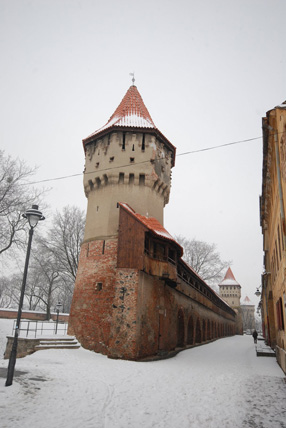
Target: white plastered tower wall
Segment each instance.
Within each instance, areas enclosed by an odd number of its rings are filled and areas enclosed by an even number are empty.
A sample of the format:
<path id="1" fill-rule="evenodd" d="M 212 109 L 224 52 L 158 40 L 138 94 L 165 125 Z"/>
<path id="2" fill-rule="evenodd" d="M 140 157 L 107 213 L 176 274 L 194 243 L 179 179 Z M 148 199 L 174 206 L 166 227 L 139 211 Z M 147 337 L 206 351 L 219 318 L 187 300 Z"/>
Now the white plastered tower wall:
<path id="1" fill-rule="evenodd" d="M 119 210 L 117 206 L 118 201 L 127 203 L 138 213 L 145 216 L 155 217 L 163 226 L 164 221 L 163 210 L 169 199 L 171 184 L 171 169 L 174 165 L 175 149 L 155 126 L 135 86 L 131 86 L 114 114 L 105 126 L 84 141 L 85 155 L 84 188 L 88 203 L 84 241 L 86 242 L 96 239 L 102 239 L 116 237 L 118 233 Z M 113 122 L 117 119 L 119 127 Z M 133 107 L 133 115 L 129 113 Z M 127 97 L 130 91 L 131 99 Z M 134 98 L 137 104 L 134 108 Z M 109 121 L 113 124 L 108 126 Z M 132 106 L 128 105 L 132 101 Z"/>

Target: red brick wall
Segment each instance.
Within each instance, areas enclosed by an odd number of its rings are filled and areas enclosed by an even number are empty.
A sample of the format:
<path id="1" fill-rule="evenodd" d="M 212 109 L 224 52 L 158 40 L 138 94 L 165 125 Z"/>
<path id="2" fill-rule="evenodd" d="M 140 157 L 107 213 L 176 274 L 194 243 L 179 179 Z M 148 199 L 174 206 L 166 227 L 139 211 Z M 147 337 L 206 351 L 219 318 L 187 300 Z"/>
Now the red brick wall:
<path id="1" fill-rule="evenodd" d="M 115 290 L 113 304 L 112 324 L 109 345 L 109 355 L 115 358 L 136 359 L 138 354 L 137 350 L 140 333 L 138 330 L 137 316 L 138 306 L 140 306 L 140 302 L 138 302 L 138 271 L 126 268 L 125 269 L 121 268 L 116 271 Z"/>
<path id="2" fill-rule="evenodd" d="M 30 311 L 24 311 L 26 310 L 22 311 L 22 319 L 34 320 L 38 320 L 43 321 L 47 319 L 46 313 L 40 312 L 34 311 L 36 312 Z M 0 318 L 11 319 L 16 319 L 18 311 L 17 310 L 5 309 L 0 309 Z M 59 317 L 59 321 L 63 321 L 67 322 L 69 318 L 69 314 L 61 314 L 60 312 Z M 56 312 L 51 314 L 51 319 L 56 320 L 57 316 Z"/>
<path id="3" fill-rule="evenodd" d="M 198 319 L 201 326 L 202 338 L 202 342 L 226 335 L 227 325 L 232 332 L 228 334 L 235 334 L 235 324 L 234 320 L 222 311 L 215 311 L 200 303 L 170 287 L 143 272 L 140 272 L 139 278 L 138 299 L 139 304 L 138 307 L 137 320 L 139 336 L 137 355 L 142 357 L 155 354 L 159 351 L 169 351 L 175 349 L 178 344 L 178 315 L 180 310 L 182 312 L 184 329 L 183 336 L 184 345 L 187 346 L 188 330 L 188 321 L 191 316 L 193 320 L 193 331 L 192 335 L 194 339 L 190 345 L 195 345 L 195 329 Z M 203 320 L 206 331 L 208 323 L 219 326 L 226 331 L 219 334 L 211 332 L 203 331 Z"/>
<path id="4" fill-rule="evenodd" d="M 174 289 L 158 278 L 137 269 L 117 267 L 117 260 L 118 250 L 117 239 L 96 240 L 82 245 L 78 270 L 69 322 L 68 334 L 75 334 L 77 338 L 84 347 L 107 355 L 112 358 L 139 359 L 146 356 L 154 355 L 161 351 L 169 351 L 174 349 L 179 345 L 183 347 L 196 344 L 222 336 L 235 333 L 235 320 L 233 315 L 209 300 L 208 297 L 181 279 Z M 98 287 L 98 283 L 102 283 L 102 288 Z M 188 342 L 188 336 L 193 338 Z M 189 323 L 190 316 L 193 322 Z"/>
<path id="5" fill-rule="evenodd" d="M 108 354 L 108 347 L 110 332 L 112 313 L 112 306 L 115 292 L 114 285 L 115 281 L 117 250 L 117 239 L 104 240 L 96 240 L 82 245 L 81 250 L 79 264 L 70 314 L 68 334 L 75 334 L 77 338 L 84 347 L 104 354 Z M 99 289 L 99 283 L 102 283 L 102 289 Z"/>

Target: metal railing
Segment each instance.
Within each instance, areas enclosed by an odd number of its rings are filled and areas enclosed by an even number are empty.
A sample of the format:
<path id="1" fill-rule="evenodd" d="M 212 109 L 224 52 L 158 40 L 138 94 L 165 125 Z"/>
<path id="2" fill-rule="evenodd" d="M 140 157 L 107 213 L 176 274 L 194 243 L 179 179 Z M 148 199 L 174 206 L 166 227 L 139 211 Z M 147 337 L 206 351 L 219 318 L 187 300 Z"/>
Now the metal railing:
<path id="1" fill-rule="evenodd" d="M 57 323 L 56 321 L 50 322 L 52 321 L 42 321 L 34 320 L 36 321 L 28 320 L 21 320 L 20 324 L 19 333 L 19 337 L 33 337 L 35 338 L 39 336 L 53 336 L 57 334 L 60 335 L 66 335 L 67 333 L 68 323 L 60 321 Z M 12 335 L 14 335 L 16 326 L 16 320 L 14 320 L 13 325 Z"/>

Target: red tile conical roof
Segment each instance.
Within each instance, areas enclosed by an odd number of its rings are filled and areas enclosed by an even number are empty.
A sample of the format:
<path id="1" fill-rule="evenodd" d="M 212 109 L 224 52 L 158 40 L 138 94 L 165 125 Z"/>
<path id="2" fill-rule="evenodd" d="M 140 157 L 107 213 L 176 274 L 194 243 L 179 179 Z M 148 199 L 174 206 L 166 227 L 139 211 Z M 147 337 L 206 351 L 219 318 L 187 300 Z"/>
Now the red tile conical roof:
<path id="1" fill-rule="evenodd" d="M 230 267 L 229 267 L 225 275 L 224 279 L 230 279 L 235 280 L 235 278 L 232 271 Z"/>
<path id="2" fill-rule="evenodd" d="M 85 139 L 83 141 L 84 144 L 87 143 L 95 137 L 114 127 L 119 127 L 146 128 L 157 129 L 150 115 L 136 86 L 132 86 L 128 90 L 121 102 L 106 124 L 102 127 Z"/>
<path id="3" fill-rule="evenodd" d="M 150 115 L 136 86 L 131 86 L 128 90 L 121 102 L 107 123 L 110 123 L 114 118 L 118 120 L 114 123 L 120 122 L 128 124 L 128 126 L 137 126 L 138 121 L 141 122 L 141 126 L 148 127 L 156 127 Z"/>
<path id="4" fill-rule="evenodd" d="M 170 142 L 156 127 L 150 115 L 136 86 L 132 85 L 126 93 L 121 102 L 105 125 L 100 128 L 83 140 L 83 144 L 84 146 L 94 140 L 105 135 L 113 129 L 118 130 L 129 130 L 129 128 L 134 128 L 151 132 L 155 135 L 168 146 L 172 153 L 172 162 L 174 167 L 175 153 L 176 149 Z"/>
<path id="5" fill-rule="evenodd" d="M 235 285 L 241 287 L 239 283 L 236 280 L 230 267 L 229 267 L 222 282 L 219 284 L 218 284 L 219 286 L 230 285 Z"/>

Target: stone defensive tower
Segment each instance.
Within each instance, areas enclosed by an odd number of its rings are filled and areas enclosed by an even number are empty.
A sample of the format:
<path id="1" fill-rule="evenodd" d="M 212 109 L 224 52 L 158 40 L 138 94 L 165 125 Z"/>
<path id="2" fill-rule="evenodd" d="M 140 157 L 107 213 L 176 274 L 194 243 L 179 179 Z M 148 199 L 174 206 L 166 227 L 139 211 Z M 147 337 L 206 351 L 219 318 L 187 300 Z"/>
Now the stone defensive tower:
<path id="1" fill-rule="evenodd" d="M 233 308 L 241 307 L 240 306 L 241 291 L 241 287 L 240 285 L 236 280 L 230 267 L 229 267 L 222 282 L 219 285 L 220 296 Z"/>
<path id="2" fill-rule="evenodd" d="M 85 155 L 84 189 L 88 200 L 88 204 L 84 242 L 101 238 L 107 238 L 117 236 L 118 230 L 118 211 L 117 202 L 127 202 L 137 213 L 154 217 L 163 225 L 163 209 L 169 200 L 171 181 L 171 169 L 174 165 L 175 157 L 175 148 L 156 127 L 136 87 L 132 85 L 129 89 L 118 107 L 110 118 L 107 124 L 83 140 Z"/>
<path id="3" fill-rule="evenodd" d="M 117 271 L 117 261 L 120 202 L 128 204 L 138 214 L 155 219 L 163 225 L 163 207 L 168 203 L 171 184 L 171 170 L 175 161 L 175 148 L 156 127 L 136 87 L 132 85 L 113 114 L 105 125 L 83 140 L 83 144 L 85 155 L 84 188 L 88 202 L 84 240 L 82 245 L 69 322 L 69 332 L 75 335 L 84 347 L 103 353 L 110 354 L 108 350 L 116 340 L 115 325 L 112 320 L 114 314 L 116 295 L 119 291 L 118 284 L 124 289 L 133 282 L 134 275 L 124 277 Z M 128 340 L 132 340 L 131 327 Z"/>
<path id="4" fill-rule="evenodd" d="M 163 226 L 163 209 L 169 198 L 171 182 L 171 172 L 175 159 L 175 148 L 155 126 L 134 84 L 129 89 L 107 124 L 83 140 L 85 155 L 84 189 L 88 200 L 88 205 L 84 240 L 82 244 L 69 321 L 69 334 L 75 334 L 82 346 L 113 358 L 136 360 L 155 355 L 160 357 L 176 348 L 180 349 L 234 333 L 236 322 L 235 312 L 182 260 L 183 250 Z"/>
<path id="5" fill-rule="evenodd" d="M 227 302 L 232 309 L 234 309 L 237 315 L 236 330 L 236 334 L 243 334 L 243 329 L 242 312 L 240 304 L 241 292 L 241 286 L 236 280 L 232 271 L 230 267 L 229 267 L 222 282 L 218 284 L 219 288 L 219 293 L 222 298 Z"/>

